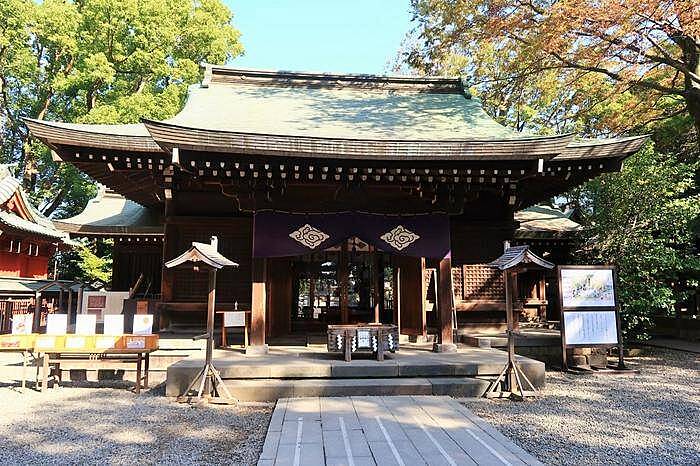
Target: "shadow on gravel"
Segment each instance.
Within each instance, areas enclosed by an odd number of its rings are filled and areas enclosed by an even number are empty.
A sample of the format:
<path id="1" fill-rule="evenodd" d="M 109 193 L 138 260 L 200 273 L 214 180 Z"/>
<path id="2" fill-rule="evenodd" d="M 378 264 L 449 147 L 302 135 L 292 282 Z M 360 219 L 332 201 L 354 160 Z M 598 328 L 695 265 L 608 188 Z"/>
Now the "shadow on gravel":
<path id="1" fill-rule="evenodd" d="M 94 389 L 87 383 L 80 382 L 77 389 L 66 386 L 43 393 L 28 391 L 20 393 L 8 388 L 0 388 L 0 406 L 4 406 L 0 430 L 0 464 L 76 464 L 87 463 L 134 464 L 176 463 L 181 464 L 250 464 L 256 462 L 263 444 L 272 409 L 268 406 L 211 406 L 197 407 L 177 403 L 164 397 L 164 383 L 138 396 L 124 390 L 123 386 Z"/>
<path id="2" fill-rule="evenodd" d="M 700 378 L 700 355 L 673 351 L 655 350 L 647 355 L 629 359 L 630 366 L 641 371 L 636 375 L 575 375 L 547 372 L 547 385 L 539 398 L 520 403 L 504 402 L 466 402 L 467 406 L 544 462 L 555 464 L 696 464 L 700 454 L 700 424 L 700 398 L 697 391 Z"/>

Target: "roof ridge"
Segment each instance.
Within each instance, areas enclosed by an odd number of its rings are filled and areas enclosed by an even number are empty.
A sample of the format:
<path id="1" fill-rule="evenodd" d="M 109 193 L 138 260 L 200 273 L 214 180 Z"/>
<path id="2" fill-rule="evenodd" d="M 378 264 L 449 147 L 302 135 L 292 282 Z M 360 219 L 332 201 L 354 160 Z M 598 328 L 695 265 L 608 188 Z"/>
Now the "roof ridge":
<path id="1" fill-rule="evenodd" d="M 228 65 L 218 65 L 207 63 L 201 63 L 204 70 L 204 78 L 200 86 L 207 87 L 213 83 L 220 84 L 249 84 L 261 86 L 286 86 L 340 88 L 355 87 L 366 89 L 377 88 L 383 90 L 401 90 L 419 92 L 449 93 L 462 94 L 470 98 L 469 89 L 464 87 L 466 82 L 461 76 L 428 76 L 386 75 L 355 73 L 320 72 L 306 71 L 276 70 L 241 68 Z"/>

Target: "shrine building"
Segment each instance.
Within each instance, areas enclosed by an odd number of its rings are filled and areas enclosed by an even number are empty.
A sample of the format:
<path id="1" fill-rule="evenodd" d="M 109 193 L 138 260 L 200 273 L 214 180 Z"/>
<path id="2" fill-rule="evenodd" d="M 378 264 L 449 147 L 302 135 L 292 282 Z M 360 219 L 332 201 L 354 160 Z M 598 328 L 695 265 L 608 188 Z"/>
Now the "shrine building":
<path id="1" fill-rule="evenodd" d="M 398 325 L 401 333 L 421 338 L 433 328 L 441 345 L 452 345 L 455 327 L 486 321 L 495 313 L 503 314 L 503 287 L 499 273 L 482 266 L 502 254 L 505 241 L 530 244 L 560 254 L 577 225 L 556 209 L 538 205 L 602 173 L 619 171 L 624 159 L 643 147 L 645 136 L 602 140 L 581 140 L 570 134 L 545 136 L 514 131 L 489 117 L 459 78 L 350 75 L 264 71 L 207 65 L 203 82 L 191 87 L 184 109 L 171 119 L 122 125 L 97 125 L 25 120 L 32 134 L 50 147 L 56 159 L 74 165 L 106 187 L 81 215 L 55 223 L 73 236 L 114 237 L 113 290 L 129 290 L 141 275 L 162 330 L 179 325 L 203 325 L 206 307 L 207 275 L 163 268 L 163 263 L 178 256 L 194 241 L 206 242 L 216 234 L 220 253 L 241 265 L 218 275 L 217 309 L 251 309 L 253 349 L 264 351 L 269 338 L 324 333 L 328 324 L 378 321 Z M 535 285 L 541 303 L 546 300 L 544 286 Z"/>

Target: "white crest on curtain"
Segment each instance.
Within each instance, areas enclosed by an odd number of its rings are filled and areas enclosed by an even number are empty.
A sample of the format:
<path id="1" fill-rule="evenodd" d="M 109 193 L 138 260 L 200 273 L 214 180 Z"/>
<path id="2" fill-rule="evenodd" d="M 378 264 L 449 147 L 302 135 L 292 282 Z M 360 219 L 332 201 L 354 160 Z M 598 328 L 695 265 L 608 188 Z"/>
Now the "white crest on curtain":
<path id="1" fill-rule="evenodd" d="M 407 247 L 411 244 L 420 239 L 420 236 L 401 225 L 398 225 L 393 229 L 380 236 L 381 239 L 396 249 L 400 251 Z"/>
<path id="2" fill-rule="evenodd" d="M 321 244 L 329 238 L 329 235 L 309 224 L 306 224 L 288 235 L 290 237 L 305 246 L 311 249 L 315 249 Z"/>

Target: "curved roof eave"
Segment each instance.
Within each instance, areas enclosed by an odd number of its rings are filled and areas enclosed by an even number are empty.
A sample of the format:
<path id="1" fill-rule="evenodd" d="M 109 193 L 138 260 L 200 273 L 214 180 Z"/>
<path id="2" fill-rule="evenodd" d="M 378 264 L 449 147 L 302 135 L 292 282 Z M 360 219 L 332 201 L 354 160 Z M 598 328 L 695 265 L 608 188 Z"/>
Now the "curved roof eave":
<path id="1" fill-rule="evenodd" d="M 550 159 L 563 151 L 573 139 L 573 134 L 526 137 L 515 139 L 411 140 L 359 139 L 281 135 L 239 132 L 196 128 L 158 121 L 144 119 L 143 123 L 156 141 L 168 152 L 174 147 L 191 150 L 241 154 L 339 158 L 344 159 L 370 159 L 404 161 L 429 160 L 523 160 L 543 158 Z"/>
<path id="2" fill-rule="evenodd" d="M 640 150 L 650 137 L 649 135 L 627 137 L 601 140 L 586 140 L 574 141 L 569 144 L 562 153 L 556 156 L 552 161 L 564 161 L 581 159 L 585 160 L 589 159 L 610 158 L 616 157 L 623 158 L 631 155 Z"/>
<path id="3" fill-rule="evenodd" d="M 161 148 L 153 139 L 143 124 L 117 125 L 97 125 L 51 122 L 36 119 L 24 118 L 25 122 L 34 136 L 51 146 L 62 145 L 118 150 L 126 152 L 162 152 Z"/>

